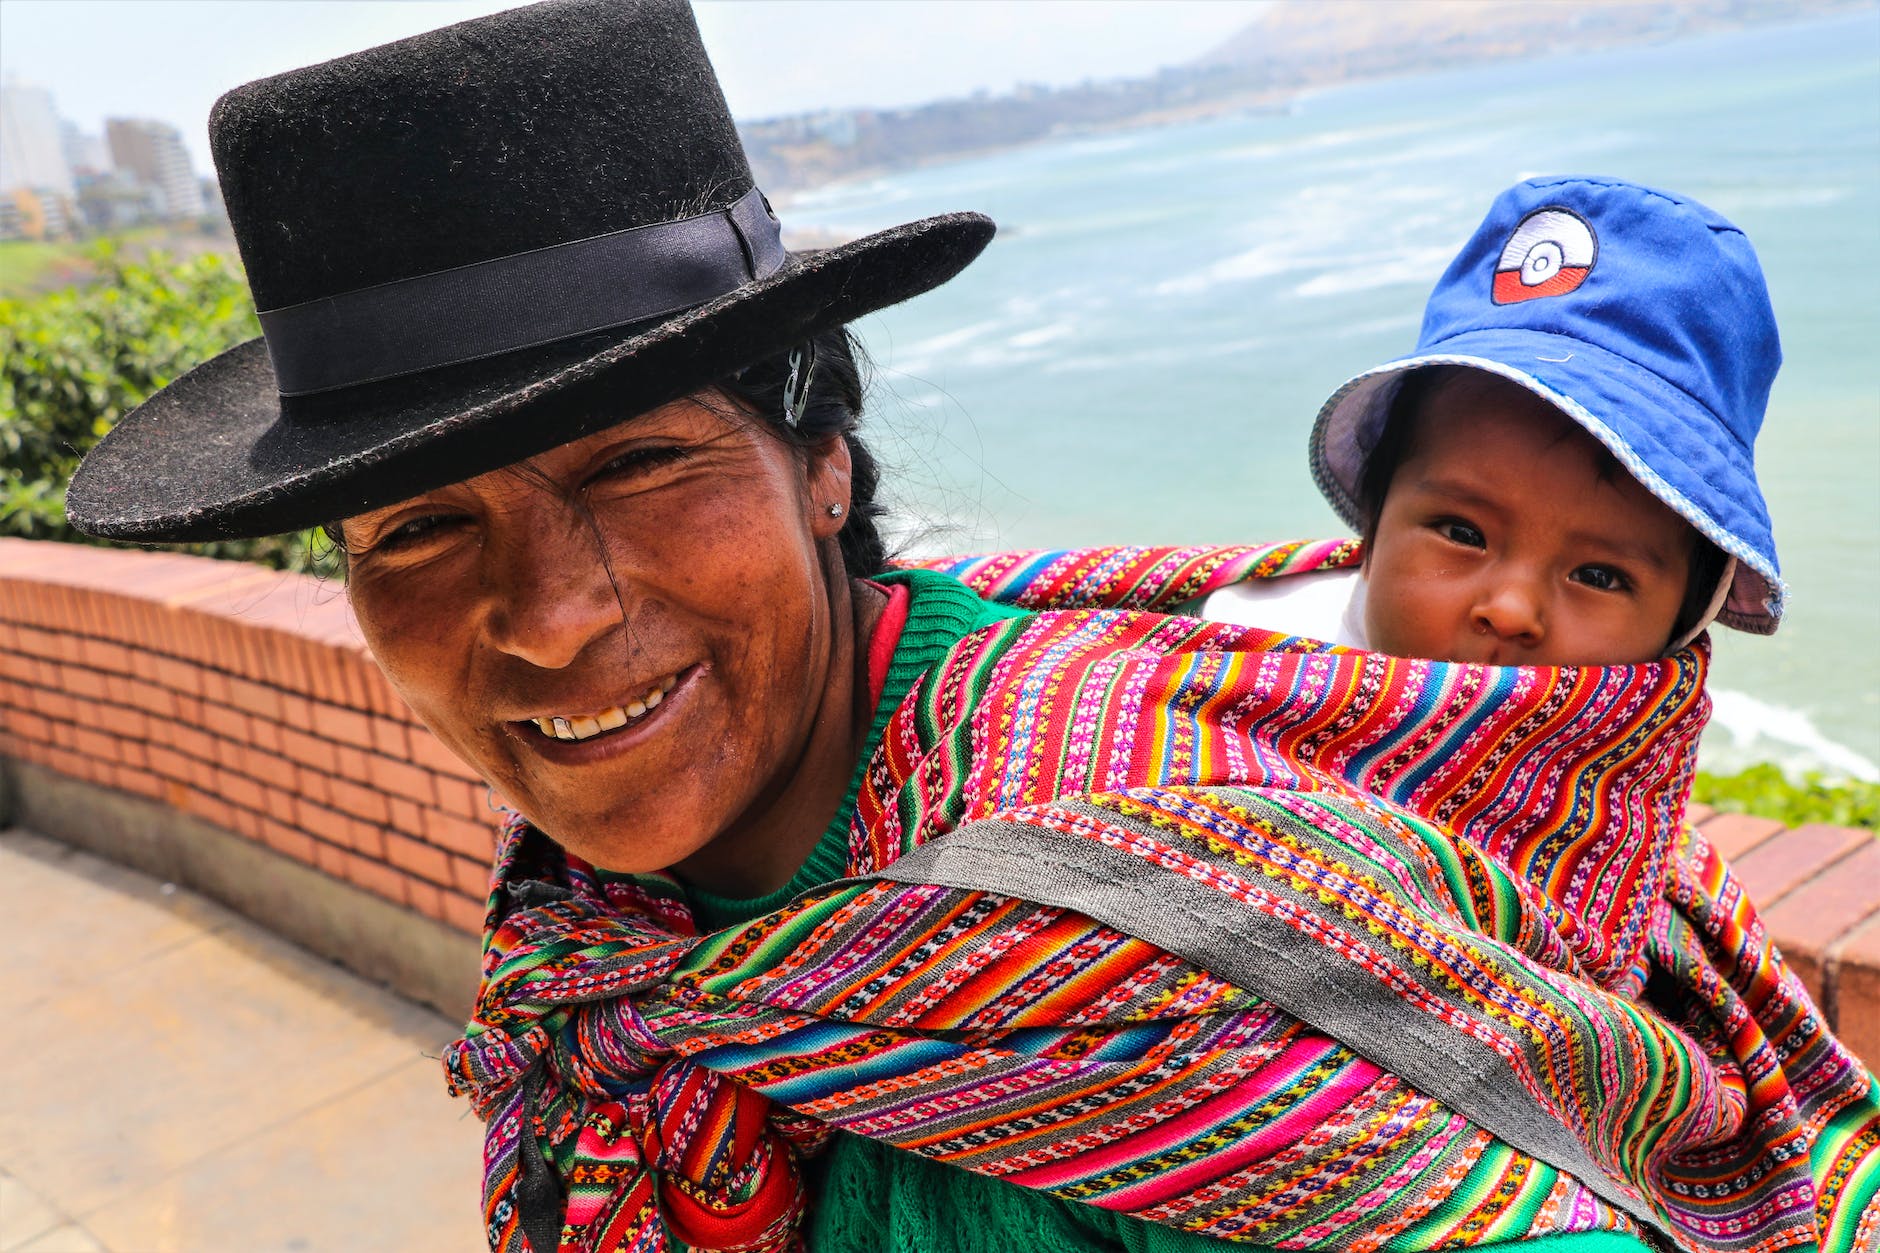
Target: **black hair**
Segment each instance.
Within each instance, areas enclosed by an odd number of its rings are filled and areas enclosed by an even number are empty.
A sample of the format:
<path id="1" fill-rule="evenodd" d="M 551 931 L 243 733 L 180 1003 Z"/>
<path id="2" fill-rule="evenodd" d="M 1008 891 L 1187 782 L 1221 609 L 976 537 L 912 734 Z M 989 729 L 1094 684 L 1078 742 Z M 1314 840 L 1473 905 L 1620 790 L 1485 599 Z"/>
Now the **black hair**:
<path id="1" fill-rule="evenodd" d="M 887 568 L 889 554 L 876 520 L 885 512 L 876 499 L 880 476 L 878 463 L 857 434 L 863 406 L 865 355 L 845 327 L 819 333 L 800 348 L 804 365 L 813 362 L 807 390 L 793 426 L 785 420 L 785 392 L 791 381 L 791 349 L 775 354 L 715 382 L 717 388 L 758 416 L 768 432 L 805 453 L 838 435 L 846 443 L 851 462 L 850 501 L 846 518 L 837 538 L 846 573 L 851 577 L 867 577 Z"/>
<path id="2" fill-rule="evenodd" d="M 1435 365 L 1406 371 L 1390 401 L 1384 424 L 1367 452 L 1357 485 L 1357 502 L 1363 523 L 1363 537 L 1367 546 L 1373 541 L 1384 503 L 1398 467 L 1414 453 L 1418 421 L 1430 396 L 1445 383 L 1472 368 L 1459 365 Z M 1727 555 L 1685 519 L 1692 537 L 1684 593 L 1667 642 L 1682 638 L 1700 621 L 1710 605 L 1727 564 Z M 1618 476 L 1631 477 L 1610 451 L 1601 443 L 1597 473 L 1601 482 L 1609 482 Z"/>

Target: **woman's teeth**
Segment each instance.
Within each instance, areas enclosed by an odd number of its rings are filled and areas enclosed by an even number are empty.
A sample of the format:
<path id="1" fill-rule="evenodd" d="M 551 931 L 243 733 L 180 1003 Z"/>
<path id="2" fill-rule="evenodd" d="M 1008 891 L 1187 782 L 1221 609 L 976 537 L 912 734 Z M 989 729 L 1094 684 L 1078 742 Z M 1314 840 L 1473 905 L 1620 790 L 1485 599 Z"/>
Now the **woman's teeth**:
<path id="1" fill-rule="evenodd" d="M 567 741 L 580 741 L 624 726 L 655 708 L 676 684 L 677 675 L 670 675 L 663 678 L 643 695 L 623 706 L 611 707 L 593 715 L 537 717 L 533 721 L 544 736 Z"/>

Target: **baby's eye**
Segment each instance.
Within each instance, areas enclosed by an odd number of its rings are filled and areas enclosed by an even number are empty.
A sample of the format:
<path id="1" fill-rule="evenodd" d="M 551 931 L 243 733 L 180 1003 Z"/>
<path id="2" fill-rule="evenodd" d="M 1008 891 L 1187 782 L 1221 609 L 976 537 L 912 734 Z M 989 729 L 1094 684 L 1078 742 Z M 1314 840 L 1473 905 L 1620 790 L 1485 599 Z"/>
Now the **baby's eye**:
<path id="1" fill-rule="evenodd" d="M 1486 538 L 1478 528 L 1468 523 L 1453 519 L 1445 519 L 1437 522 L 1434 527 L 1440 535 L 1454 543 L 1471 548 L 1486 548 Z"/>
<path id="2" fill-rule="evenodd" d="M 1576 568 L 1569 576 L 1571 580 L 1601 591 L 1624 591 L 1631 585 L 1624 575 L 1611 567 L 1590 564 Z"/>

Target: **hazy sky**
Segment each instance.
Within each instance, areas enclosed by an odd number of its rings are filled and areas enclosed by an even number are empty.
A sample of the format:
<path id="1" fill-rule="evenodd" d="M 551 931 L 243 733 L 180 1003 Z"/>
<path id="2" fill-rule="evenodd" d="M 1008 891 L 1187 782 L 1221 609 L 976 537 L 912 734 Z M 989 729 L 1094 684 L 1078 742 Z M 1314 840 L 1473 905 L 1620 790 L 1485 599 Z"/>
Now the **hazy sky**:
<path id="1" fill-rule="evenodd" d="M 707 0 L 697 6 L 700 25 L 735 115 L 753 118 L 826 107 L 904 105 L 1027 81 L 1052 83 L 1141 74 L 1200 55 L 1251 20 L 1261 0 Z M 97 134 L 106 115 L 155 117 L 180 127 L 205 175 L 209 170 L 205 121 L 217 95 L 242 82 L 516 5 L 513 0 L 0 0 L 0 70 L 51 89 L 59 113 Z"/>

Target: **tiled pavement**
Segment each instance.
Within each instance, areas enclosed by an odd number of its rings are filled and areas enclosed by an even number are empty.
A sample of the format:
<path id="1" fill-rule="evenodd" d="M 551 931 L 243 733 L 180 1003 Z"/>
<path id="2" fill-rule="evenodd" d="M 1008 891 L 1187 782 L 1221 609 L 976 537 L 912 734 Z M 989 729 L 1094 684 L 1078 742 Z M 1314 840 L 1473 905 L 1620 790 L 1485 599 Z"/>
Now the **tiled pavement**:
<path id="1" fill-rule="evenodd" d="M 0 1253 L 111 1250 L 120 1253 L 464 1251 L 483 1248 L 477 1216 L 480 1123 L 445 1091 L 436 1058 L 457 1025 L 371 986 L 204 899 L 41 837 L 15 830 L 0 833 L 0 950 L 4 955 L 0 1024 Z"/>

